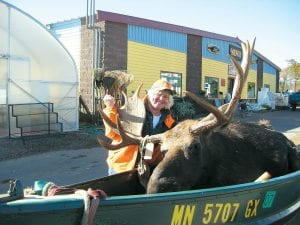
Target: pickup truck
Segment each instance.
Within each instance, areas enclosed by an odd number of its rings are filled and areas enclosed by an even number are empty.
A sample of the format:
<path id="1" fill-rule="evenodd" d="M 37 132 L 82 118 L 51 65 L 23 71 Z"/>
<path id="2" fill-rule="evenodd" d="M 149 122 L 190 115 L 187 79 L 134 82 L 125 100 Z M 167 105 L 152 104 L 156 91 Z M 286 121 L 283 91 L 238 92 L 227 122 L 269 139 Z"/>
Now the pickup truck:
<path id="1" fill-rule="evenodd" d="M 300 91 L 296 92 L 295 92 L 289 95 L 289 97 L 288 102 L 290 106 L 291 106 L 293 111 L 296 110 L 296 106 L 299 105 L 300 107 Z"/>

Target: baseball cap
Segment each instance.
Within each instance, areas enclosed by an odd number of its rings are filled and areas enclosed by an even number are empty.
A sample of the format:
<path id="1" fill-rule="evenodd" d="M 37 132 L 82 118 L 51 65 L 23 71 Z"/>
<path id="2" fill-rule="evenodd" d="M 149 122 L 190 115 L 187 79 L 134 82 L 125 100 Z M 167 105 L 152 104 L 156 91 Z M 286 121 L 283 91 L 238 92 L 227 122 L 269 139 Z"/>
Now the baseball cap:
<path id="1" fill-rule="evenodd" d="M 173 88 L 172 84 L 165 80 L 161 79 L 158 80 L 153 83 L 153 84 L 150 89 L 154 91 L 160 91 L 165 90 L 169 91 L 172 96 L 175 92 L 173 89 Z"/>

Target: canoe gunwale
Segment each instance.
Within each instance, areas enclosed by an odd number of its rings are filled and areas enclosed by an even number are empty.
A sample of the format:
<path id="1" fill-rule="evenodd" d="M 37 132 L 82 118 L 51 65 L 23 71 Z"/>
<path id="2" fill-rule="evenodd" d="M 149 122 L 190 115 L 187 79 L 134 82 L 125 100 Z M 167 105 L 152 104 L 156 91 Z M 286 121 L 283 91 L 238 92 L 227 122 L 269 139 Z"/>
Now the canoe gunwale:
<path id="1" fill-rule="evenodd" d="M 256 191 L 260 189 L 264 189 L 267 187 L 278 185 L 281 185 L 282 182 L 288 183 L 293 182 L 293 179 L 297 179 L 300 175 L 300 170 L 295 172 L 282 176 L 270 179 L 270 180 L 262 182 L 252 182 L 241 184 L 227 186 L 210 188 L 203 189 L 191 190 L 176 192 L 161 193 L 149 194 L 127 195 L 123 196 L 112 196 L 102 200 L 105 201 L 117 201 L 129 199 L 136 199 L 134 200 L 143 199 L 147 199 L 147 201 L 155 200 L 155 201 L 161 198 L 163 200 L 167 198 L 171 200 L 174 200 L 190 198 L 192 199 L 196 197 L 203 197 L 215 195 L 221 196 L 230 193 L 234 193 L 249 192 L 249 188 L 252 191 Z"/>

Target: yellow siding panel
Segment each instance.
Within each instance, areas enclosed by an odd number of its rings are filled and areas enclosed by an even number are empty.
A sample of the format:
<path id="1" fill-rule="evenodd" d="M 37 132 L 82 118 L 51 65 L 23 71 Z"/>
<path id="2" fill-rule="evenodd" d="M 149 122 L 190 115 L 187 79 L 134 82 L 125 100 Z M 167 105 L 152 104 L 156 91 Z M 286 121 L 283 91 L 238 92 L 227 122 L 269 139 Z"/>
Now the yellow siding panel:
<path id="1" fill-rule="evenodd" d="M 227 92 L 228 88 L 228 64 L 205 58 L 203 58 L 202 61 L 202 85 L 201 90 L 204 90 L 205 78 L 206 76 L 211 77 L 219 78 L 219 92 L 223 92 L 223 96 L 225 96 Z M 241 96 L 242 99 L 247 99 L 247 83 L 250 82 L 254 82 L 255 84 L 256 90 L 257 88 L 257 81 L 256 83 L 257 78 L 256 71 L 254 70 L 249 70 L 249 74 L 246 82 L 245 83 Z M 221 86 L 221 79 L 225 79 L 225 86 Z"/>
<path id="2" fill-rule="evenodd" d="M 269 85 L 270 87 L 270 91 L 272 92 L 276 92 L 276 77 L 272 74 L 264 73 L 263 76 L 263 86 L 265 85 Z"/>
<path id="3" fill-rule="evenodd" d="M 219 92 L 223 92 L 223 96 L 225 96 L 227 92 L 228 88 L 228 64 L 221 62 L 220 62 L 205 58 L 203 58 L 202 61 L 202 85 L 201 90 L 205 90 L 204 86 L 205 82 L 205 77 L 212 77 L 219 78 Z M 221 79 L 225 79 L 225 86 L 221 86 Z"/>
<path id="4" fill-rule="evenodd" d="M 164 49 L 143 44 L 131 41 L 128 41 L 128 51 L 127 66 L 128 72 L 134 76 L 133 82 L 129 85 L 128 90 L 128 96 L 135 91 L 137 87 L 141 82 L 144 84 L 141 92 L 141 96 L 145 94 L 145 90 L 149 89 L 154 81 L 160 78 L 160 72 L 163 71 L 178 73 L 182 73 L 182 90 L 186 90 L 186 54 L 180 52 Z"/>

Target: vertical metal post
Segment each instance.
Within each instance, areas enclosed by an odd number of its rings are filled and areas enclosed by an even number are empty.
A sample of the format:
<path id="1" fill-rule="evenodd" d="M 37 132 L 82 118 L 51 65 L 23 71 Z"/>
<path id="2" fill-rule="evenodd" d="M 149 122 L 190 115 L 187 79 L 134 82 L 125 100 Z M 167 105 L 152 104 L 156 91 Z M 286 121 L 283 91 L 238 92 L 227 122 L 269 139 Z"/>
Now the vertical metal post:
<path id="1" fill-rule="evenodd" d="M 9 134 L 9 138 L 11 138 L 11 127 L 10 122 L 11 124 L 10 110 L 11 105 L 8 105 L 8 122 Z"/>
<path id="2" fill-rule="evenodd" d="M 94 29 L 94 25 L 95 9 L 95 0 L 87 0 L 87 4 L 86 19 L 86 25 L 88 29 Z"/>
<path id="3" fill-rule="evenodd" d="M 92 114 L 92 118 L 93 124 L 95 121 L 95 115 L 96 111 L 95 102 L 95 92 L 94 71 L 96 68 L 96 63 L 95 56 L 96 58 L 95 49 L 95 0 L 87 0 L 87 6 L 86 25 L 87 29 L 91 29 L 93 33 L 92 48 L 92 77 L 91 81 L 92 93 Z"/>
<path id="4" fill-rule="evenodd" d="M 50 104 L 52 104 L 48 102 L 47 105 L 48 103 L 48 134 L 50 134 Z"/>

